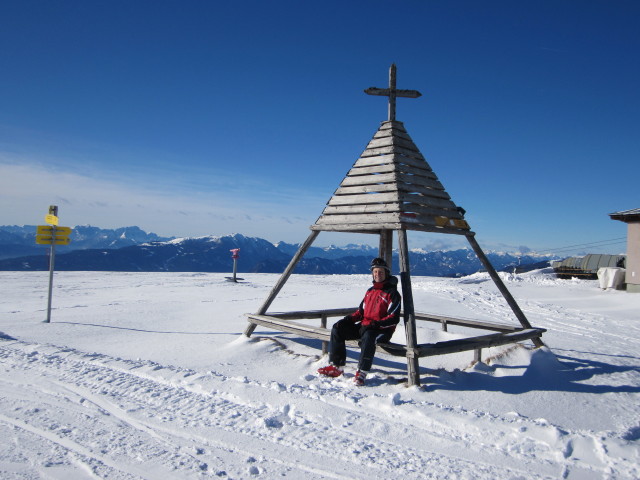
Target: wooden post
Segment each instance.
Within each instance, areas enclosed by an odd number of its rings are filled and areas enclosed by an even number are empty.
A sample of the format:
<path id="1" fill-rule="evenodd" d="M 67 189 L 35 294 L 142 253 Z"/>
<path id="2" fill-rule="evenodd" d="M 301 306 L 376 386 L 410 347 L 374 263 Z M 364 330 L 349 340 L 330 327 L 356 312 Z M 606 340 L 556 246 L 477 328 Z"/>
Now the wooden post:
<path id="1" fill-rule="evenodd" d="M 420 386 L 419 369 L 419 360 L 417 346 L 417 338 L 414 307 L 411 283 L 408 246 L 406 230 L 402 229 L 398 231 L 400 259 L 400 265 L 404 314 L 406 337 L 408 383 L 410 386 L 415 385 Z"/>
<path id="2" fill-rule="evenodd" d="M 483 360 L 481 360 L 481 355 L 482 349 L 479 348 L 474 350 L 474 363 L 479 363 Z"/>
<path id="3" fill-rule="evenodd" d="M 523 327 L 529 329 L 533 328 L 520 308 L 517 303 L 508 290 L 475 239 L 475 235 L 466 235 L 467 239 L 471 245 L 474 251 L 484 266 L 497 287 L 505 299 L 515 315 Z M 541 347 L 545 345 L 539 337 L 531 339 L 536 347 Z"/>
<path id="4" fill-rule="evenodd" d="M 392 258 L 393 236 L 392 230 L 380 230 L 379 257 L 384 259 L 391 271 L 393 271 Z"/>
<path id="5" fill-rule="evenodd" d="M 256 314 L 261 315 L 265 314 L 269 307 L 280 291 L 292 273 L 295 267 L 304 255 L 318 235 L 321 231 L 313 231 L 296 253 L 278 281 L 261 307 Z M 249 326 L 245 330 L 244 335 L 250 337 L 256 327 L 256 324 L 250 322 Z"/>
<path id="6" fill-rule="evenodd" d="M 327 328 L 327 315 L 323 313 L 321 316 L 321 328 Z M 328 353 L 328 342 L 326 341 L 322 341 L 322 354 L 325 355 Z"/>
<path id="7" fill-rule="evenodd" d="M 388 121 L 395 121 L 396 119 L 396 65 L 392 64 L 389 71 L 389 92 L 388 115 Z"/>

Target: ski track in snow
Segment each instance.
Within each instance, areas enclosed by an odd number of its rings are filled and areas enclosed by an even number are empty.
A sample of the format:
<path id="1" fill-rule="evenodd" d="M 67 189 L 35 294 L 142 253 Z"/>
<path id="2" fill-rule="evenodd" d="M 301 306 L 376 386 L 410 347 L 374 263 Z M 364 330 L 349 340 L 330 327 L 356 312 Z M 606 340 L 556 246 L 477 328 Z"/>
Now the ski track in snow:
<path id="1" fill-rule="evenodd" d="M 425 401 L 403 400 L 401 392 L 391 396 L 362 395 L 347 377 L 332 382 L 308 373 L 299 383 L 288 385 L 245 377 L 233 378 L 214 371 L 193 371 L 142 360 L 133 361 L 53 346 L 6 340 L 0 341 L 0 359 L 3 412 L 16 412 L 0 415 L 0 428 L 8 441 L 0 448 L 1 470 L 14 473 L 16 478 L 48 478 L 45 473 L 55 471 L 66 478 L 81 471 L 80 478 L 140 479 L 175 478 L 279 478 L 405 478 L 518 479 L 523 478 L 585 478 L 615 477 L 616 470 L 634 471 L 634 466 L 615 456 L 615 441 L 583 432 L 569 432 L 543 422 L 514 415 L 498 416 Z M 601 453 L 590 460 L 592 470 L 574 466 L 573 457 L 582 458 L 594 450 Z M 27 465 L 19 447 L 26 444 L 37 461 Z M 352 465 L 343 475 L 340 465 L 346 463 Z M 327 404 L 319 414 L 318 401 Z"/>

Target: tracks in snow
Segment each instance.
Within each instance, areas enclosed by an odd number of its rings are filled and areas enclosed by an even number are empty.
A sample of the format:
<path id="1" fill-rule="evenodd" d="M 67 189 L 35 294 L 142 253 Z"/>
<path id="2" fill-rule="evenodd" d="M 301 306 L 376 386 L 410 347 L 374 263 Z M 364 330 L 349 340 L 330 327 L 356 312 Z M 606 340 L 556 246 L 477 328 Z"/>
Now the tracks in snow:
<path id="1" fill-rule="evenodd" d="M 571 455 L 592 437 L 568 432 L 515 415 L 500 417 L 427 402 L 402 399 L 402 393 L 383 397 L 351 386 L 347 379 L 329 382 L 311 375 L 292 385 L 229 376 L 219 371 L 198 372 L 144 361 L 133 361 L 47 345 L 38 345 L 15 341 L 0 341 L 0 401 L 4 415 L 0 416 L 0 432 L 12 441 L 0 449 L 0 471 L 13 472 L 25 478 L 40 478 L 45 471 L 81 471 L 95 478 L 126 479 L 187 478 L 273 478 L 285 475 L 294 478 L 422 478 L 554 478 L 571 467 Z M 596 471 L 611 469 L 606 455 L 593 462 Z M 528 467 L 534 464 L 539 476 L 532 476 Z"/>

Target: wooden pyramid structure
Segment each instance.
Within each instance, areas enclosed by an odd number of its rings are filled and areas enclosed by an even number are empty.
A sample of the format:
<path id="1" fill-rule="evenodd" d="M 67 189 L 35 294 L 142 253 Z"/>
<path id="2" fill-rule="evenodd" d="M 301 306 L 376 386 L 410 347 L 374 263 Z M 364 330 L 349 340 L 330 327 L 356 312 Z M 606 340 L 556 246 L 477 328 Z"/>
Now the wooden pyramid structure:
<path id="1" fill-rule="evenodd" d="M 258 325 L 323 341 L 323 351 L 325 353 L 330 332 L 327 328 L 327 318 L 341 317 L 353 312 L 355 308 L 325 310 L 267 313 L 270 306 L 304 255 L 321 231 L 364 233 L 379 235 L 379 255 L 392 266 L 393 232 L 397 232 L 406 340 L 406 345 L 394 343 L 377 345 L 386 353 L 407 358 L 408 385 L 420 385 L 418 358 L 470 350 L 475 351 L 475 359 L 479 361 L 482 348 L 530 340 L 538 347 L 543 345 L 540 338 L 545 329 L 532 327 L 476 241 L 475 237 L 464 217 L 465 210 L 455 204 L 400 122 L 395 119 L 396 97 L 416 98 L 422 95 L 416 90 L 396 90 L 396 66 L 392 64 L 389 75 L 389 87 L 385 89 L 372 87 L 365 90 L 367 94 L 389 96 L 389 114 L 328 202 L 321 215 L 311 227 L 311 234 L 299 249 L 257 313 L 247 315 L 249 323 L 244 335 L 250 336 Z M 420 231 L 464 235 L 522 326 L 477 321 L 414 312 L 407 237 L 407 231 Z M 450 324 L 493 331 L 497 333 L 435 343 L 418 345 L 416 339 L 416 320 L 438 322 L 446 331 Z M 320 327 L 314 327 L 298 322 L 304 319 L 320 319 Z"/>
<path id="2" fill-rule="evenodd" d="M 315 230 L 377 233 L 381 230 L 417 230 L 443 233 L 466 234 L 470 229 L 464 218 L 464 211 L 453 202 L 429 165 L 405 130 L 402 122 L 391 120 L 383 123 L 329 201 L 321 216 L 311 228 Z"/>

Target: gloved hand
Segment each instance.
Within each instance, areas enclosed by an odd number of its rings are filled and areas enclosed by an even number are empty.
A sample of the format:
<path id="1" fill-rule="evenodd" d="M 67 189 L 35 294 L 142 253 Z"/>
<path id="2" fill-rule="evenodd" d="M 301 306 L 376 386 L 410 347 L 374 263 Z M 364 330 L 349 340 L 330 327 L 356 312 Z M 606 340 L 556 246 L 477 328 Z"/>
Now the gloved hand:
<path id="1" fill-rule="evenodd" d="M 371 324 L 365 325 L 361 324 L 359 331 L 359 333 L 361 337 L 369 330 L 373 330 L 378 329 L 378 327 L 377 322 L 372 322 Z"/>

